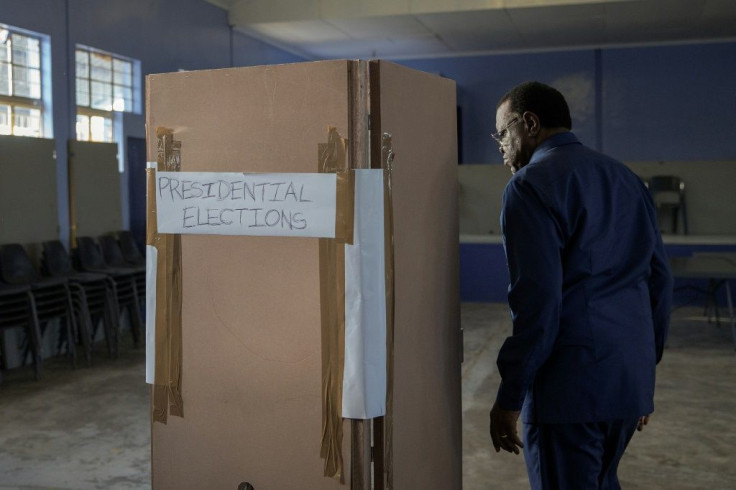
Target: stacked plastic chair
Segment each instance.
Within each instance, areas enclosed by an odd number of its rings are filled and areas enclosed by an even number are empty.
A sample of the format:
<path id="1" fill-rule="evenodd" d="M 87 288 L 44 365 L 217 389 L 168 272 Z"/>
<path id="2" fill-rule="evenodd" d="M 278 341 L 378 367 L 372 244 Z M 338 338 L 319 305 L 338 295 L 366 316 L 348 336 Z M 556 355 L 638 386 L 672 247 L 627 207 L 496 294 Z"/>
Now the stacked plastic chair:
<path id="1" fill-rule="evenodd" d="M 129 314 L 134 346 L 139 347 L 142 329 L 142 323 L 139 296 L 136 284 L 136 271 L 130 268 L 112 267 L 107 264 L 100 248 L 92 237 L 78 237 L 75 257 L 80 271 L 104 274 L 111 278 L 116 306 L 118 320 L 126 308 Z"/>
<path id="2" fill-rule="evenodd" d="M 651 194 L 657 208 L 659 225 L 662 233 L 668 233 L 675 234 L 680 231 L 678 224 L 681 219 L 682 225 L 682 232 L 687 235 L 688 229 L 687 208 L 685 194 L 685 183 L 680 177 L 673 175 L 657 175 L 649 178 L 646 184 Z"/>
<path id="3" fill-rule="evenodd" d="M 145 257 L 141 252 L 136 242 L 132 232 L 127 230 L 118 231 L 118 239 L 123 257 L 124 257 L 125 261 L 133 265 L 140 266 L 145 266 L 146 262 Z"/>
<path id="4" fill-rule="evenodd" d="M 98 326 L 102 320 L 108 352 L 109 357 L 116 357 L 118 353 L 117 334 L 119 327 L 117 309 L 114 294 L 114 281 L 105 274 L 77 272 L 73 267 L 71 257 L 59 240 L 43 242 L 42 269 L 47 276 L 58 277 L 64 277 L 68 279 L 73 301 L 77 315 L 77 323 L 85 325 L 93 343 L 96 336 Z M 87 354 L 90 358 L 91 354 L 91 345 Z"/>
<path id="5" fill-rule="evenodd" d="M 61 319 L 65 326 L 67 353 L 71 360 L 72 365 L 76 367 L 76 344 L 79 337 L 85 349 L 89 348 L 91 340 L 88 332 L 84 328 L 78 333 L 73 305 L 67 279 L 62 277 L 54 278 L 42 278 L 33 265 L 24 248 L 19 244 L 8 244 L 0 246 L 0 273 L 3 281 L 7 284 L 18 286 L 28 286 L 34 301 L 40 330 L 40 337 L 42 338 L 45 326 L 52 320 Z"/>
<path id="6" fill-rule="evenodd" d="M 35 305 L 30 286 L 25 285 L 13 286 L 0 282 L 0 330 L 5 330 L 13 328 L 25 328 L 27 335 L 29 349 L 33 358 L 35 378 L 39 380 L 42 370 L 42 354 L 41 333 Z M 7 364 L 4 359 L 3 365 Z"/>
<path id="7" fill-rule="evenodd" d="M 120 242 L 111 235 L 103 235 L 98 238 L 105 262 L 108 266 L 119 269 L 130 270 L 134 275 L 139 302 L 145 302 L 145 292 L 146 274 L 145 257 L 142 261 L 136 258 L 135 252 L 138 247 L 133 243 L 126 242 L 126 249 L 127 255 L 123 252 L 122 239 Z M 139 252 L 138 257 L 143 257 Z"/>

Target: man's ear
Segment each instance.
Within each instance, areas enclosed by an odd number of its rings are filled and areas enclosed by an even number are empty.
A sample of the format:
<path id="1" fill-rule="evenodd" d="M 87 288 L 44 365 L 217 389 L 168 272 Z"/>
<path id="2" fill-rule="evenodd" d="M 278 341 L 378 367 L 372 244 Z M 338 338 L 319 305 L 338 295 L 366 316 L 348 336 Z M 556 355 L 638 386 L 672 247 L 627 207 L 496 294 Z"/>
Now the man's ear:
<path id="1" fill-rule="evenodd" d="M 539 119 L 537 115 L 529 111 L 527 111 L 522 114 L 522 117 L 530 135 L 531 136 L 536 136 L 540 131 L 541 127 Z"/>

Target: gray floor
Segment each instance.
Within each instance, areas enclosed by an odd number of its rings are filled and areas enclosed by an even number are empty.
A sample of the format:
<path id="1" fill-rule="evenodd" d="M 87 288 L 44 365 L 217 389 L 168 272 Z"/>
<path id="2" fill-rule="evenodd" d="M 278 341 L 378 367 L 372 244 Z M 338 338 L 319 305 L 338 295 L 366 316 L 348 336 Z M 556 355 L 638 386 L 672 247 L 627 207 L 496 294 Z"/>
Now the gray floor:
<path id="1" fill-rule="evenodd" d="M 150 489 L 148 388 L 144 383 L 144 353 L 126 346 L 117 361 L 107 360 L 103 350 L 97 354 L 93 367 L 72 370 L 64 359 L 49 360 L 41 382 L 33 382 L 30 368 L 7 372 L 0 387 L 0 489 L 34 489 Z M 719 328 L 704 321 L 700 309 L 688 308 L 675 311 L 666 356 L 658 371 L 655 414 L 644 432 L 636 434 L 619 469 L 623 488 L 630 490 L 643 489 L 736 489 L 736 358 L 727 325 Z M 488 413 L 499 379 L 495 367 L 496 352 L 510 328 L 506 306 L 497 304 L 462 304 L 462 320 L 465 331 L 465 362 L 463 366 L 463 456 L 465 489 L 528 489 L 522 456 L 492 452 L 487 435 Z"/>

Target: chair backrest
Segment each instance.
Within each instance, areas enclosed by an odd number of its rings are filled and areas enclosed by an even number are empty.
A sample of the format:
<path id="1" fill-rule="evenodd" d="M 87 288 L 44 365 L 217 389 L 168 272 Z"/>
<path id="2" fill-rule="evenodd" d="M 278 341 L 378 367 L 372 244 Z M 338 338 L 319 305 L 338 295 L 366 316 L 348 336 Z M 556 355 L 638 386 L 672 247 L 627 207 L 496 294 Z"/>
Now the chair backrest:
<path id="1" fill-rule="evenodd" d="M 110 266 L 119 267 L 125 267 L 127 264 L 123 256 L 120 246 L 115 238 L 109 235 L 98 236 L 98 242 L 102 251 L 105 263 Z"/>
<path id="2" fill-rule="evenodd" d="M 98 246 L 95 242 L 93 238 L 84 236 L 85 237 L 77 237 L 76 260 L 78 261 L 79 267 L 83 270 L 95 270 L 104 269 L 107 267 L 103 256 Z"/>
<path id="3" fill-rule="evenodd" d="M 0 273 L 4 282 L 11 284 L 28 284 L 38 279 L 38 273 L 33 265 L 24 248 L 19 244 L 5 244 L 0 247 Z"/>
<path id="4" fill-rule="evenodd" d="M 65 276 L 75 273 L 71 259 L 61 242 L 57 240 L 43 242 L 42 247 L 42 268 L 44 273 L 50 276 Z"/>
<path id="5" fill-rule="evenodd" d="M 677 233 L 679 217 L 681 214 L 684 233 L 688 233 L 686 206 L 685 199 L 685 184 L 680 177 L 673 175 L 657 175 L 649 178 L 647 182 L 647 186 L 657 207 L 660 226 L 663 227 L 662 232 L 666 232 Z"/>
<path id="6" fill-rule="evenodd" d="M 125 260 L 131 263 L 142 263 L 145 259 L 136 242 L 132 232 L 127 230 L 119 231 L 118 238 L 122 253 Z"/>
<path id="7" fill-rule="evenodd" d="M 685 184 L 680 177 L 672 175 L 657 175 L 649 178 L 648 183 L 648 187 L 651 193 L 654 194 L 662 192 L 674 192 L 678 194 L 684 193 Z"/>

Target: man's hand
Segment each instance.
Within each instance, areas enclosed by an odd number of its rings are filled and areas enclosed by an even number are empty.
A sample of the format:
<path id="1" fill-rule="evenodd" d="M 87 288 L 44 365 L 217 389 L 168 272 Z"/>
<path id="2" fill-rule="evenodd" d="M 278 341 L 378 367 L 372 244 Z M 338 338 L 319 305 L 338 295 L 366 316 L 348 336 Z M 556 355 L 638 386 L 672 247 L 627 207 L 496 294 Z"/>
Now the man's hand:
<path id="1" fill-rule="evenodd" d="M 490 413 L 490 433 L 494 449 L 498 452 L 502 449 L 519 455 L 519 448 L 523 448 L 523 444 L 517 433 L 517 421 L 521 412 L 517 411 L 504 410 L 495 402 Z"/>
<path id="2" fill-rule="evenodd" d="M 637 429 L 638 431 L 642 431 L 645 425 L 647 425 L 649 420 L 650 415 L 644 415 L 646 416 L 641 416 L 638 421 Z"/>

